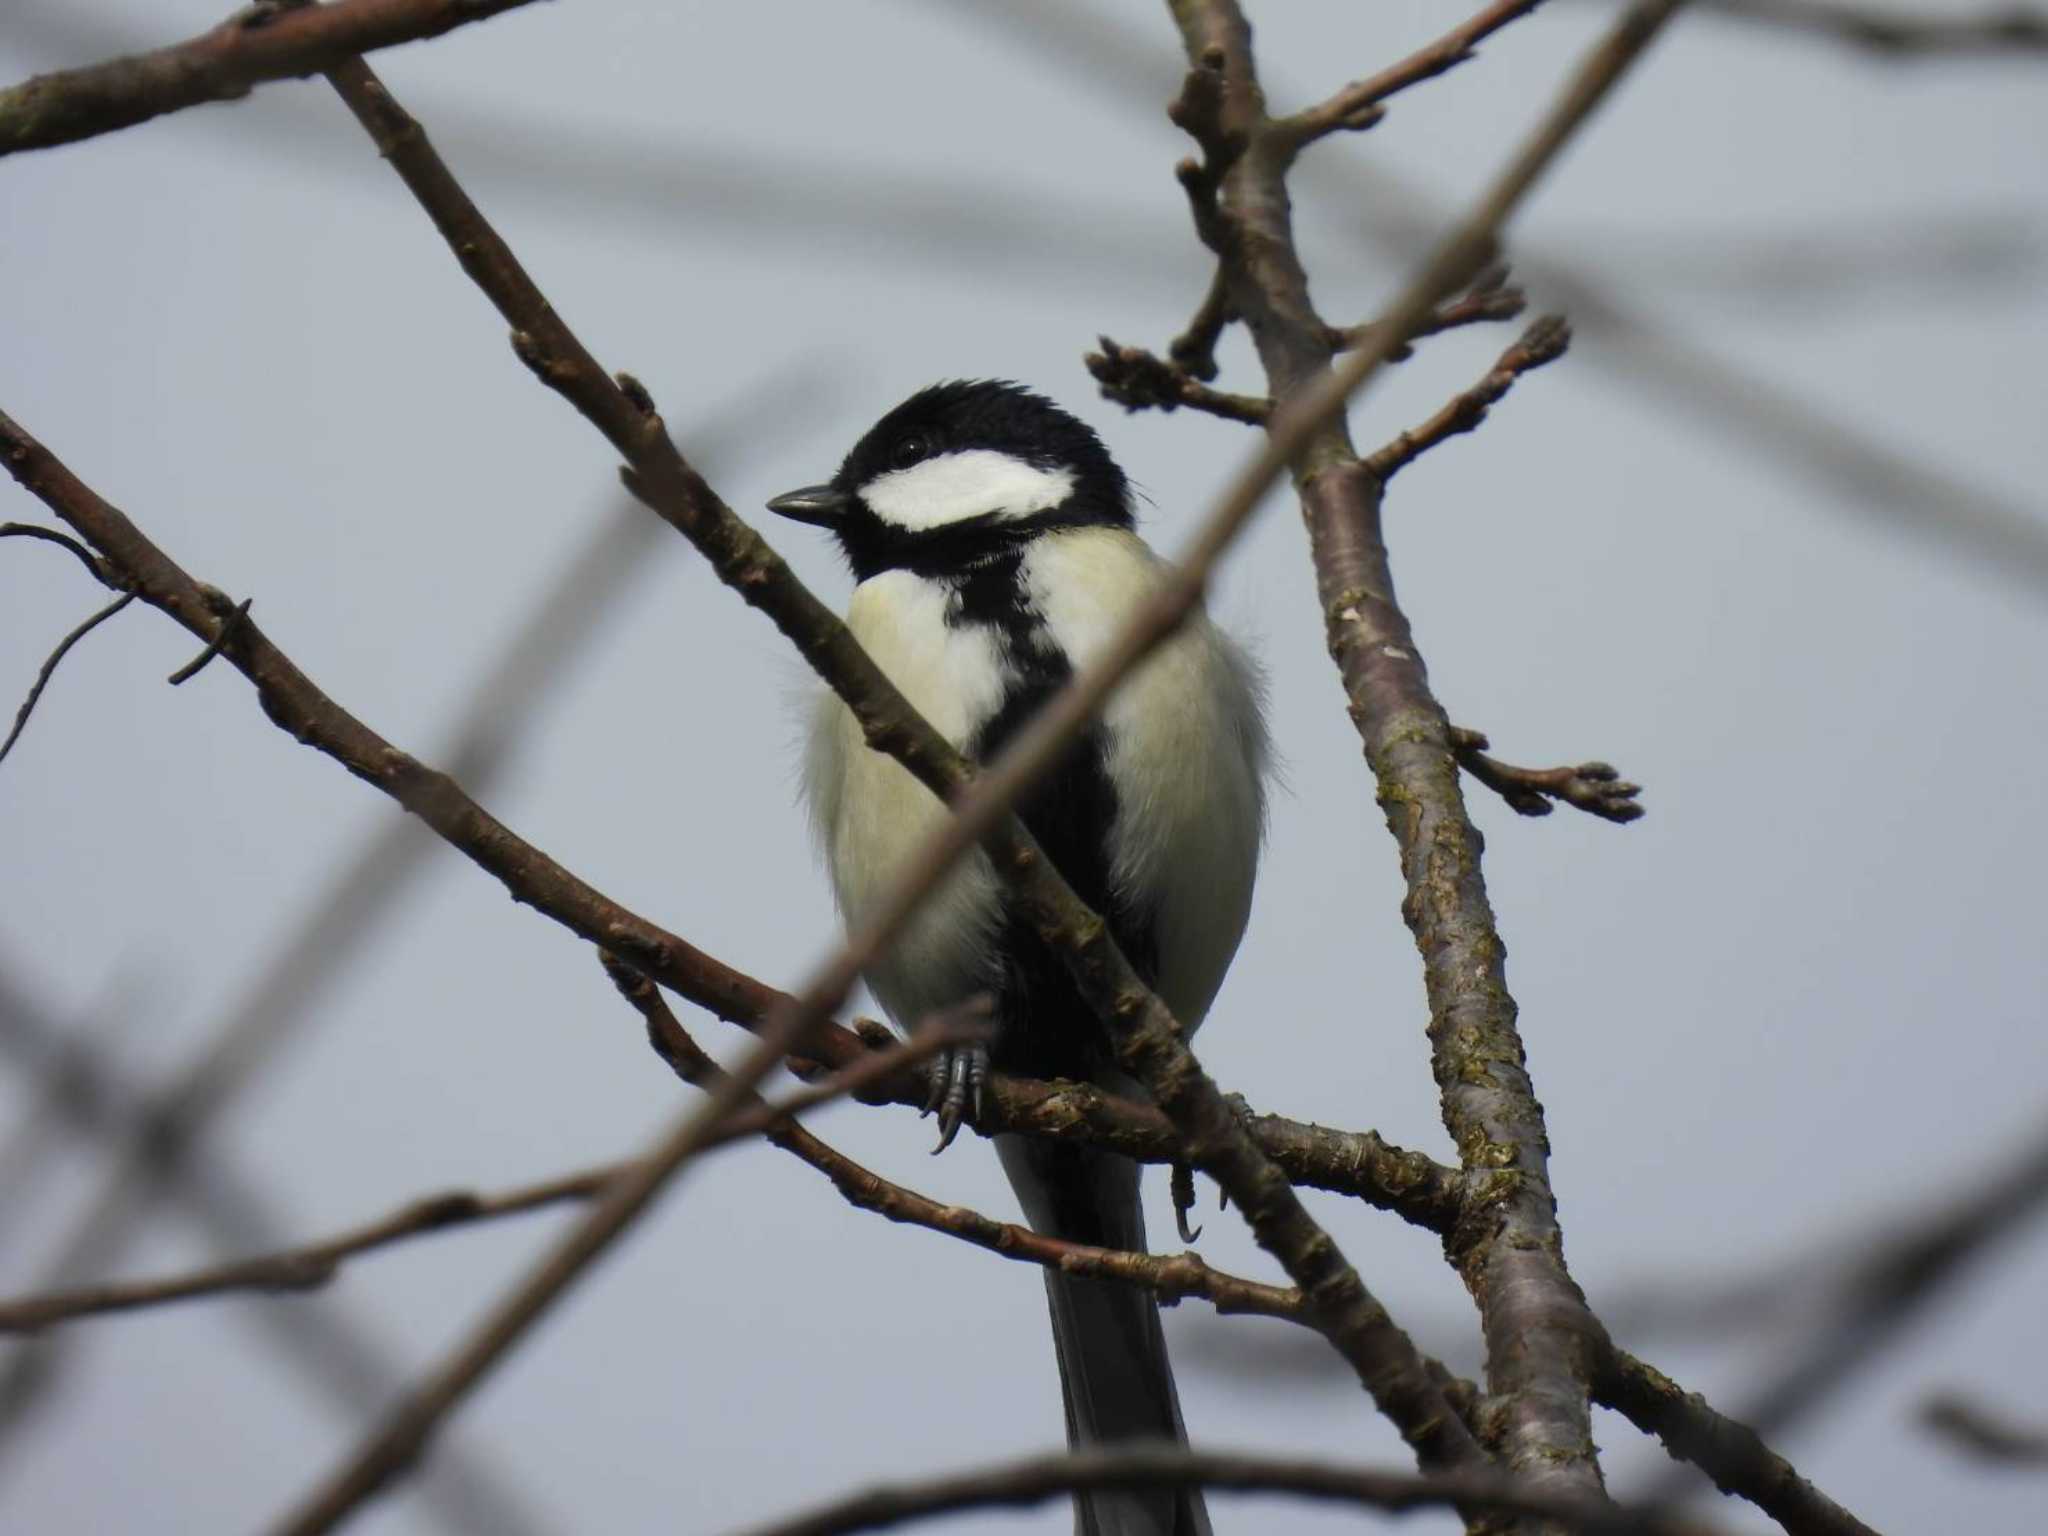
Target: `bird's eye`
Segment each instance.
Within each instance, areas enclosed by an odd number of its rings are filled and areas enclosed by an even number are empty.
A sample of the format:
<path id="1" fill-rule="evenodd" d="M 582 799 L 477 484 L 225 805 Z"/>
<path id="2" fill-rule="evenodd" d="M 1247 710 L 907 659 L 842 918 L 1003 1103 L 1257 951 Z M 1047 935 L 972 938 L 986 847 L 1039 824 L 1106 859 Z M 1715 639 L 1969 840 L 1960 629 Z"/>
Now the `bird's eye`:
<path id="1" fill-rule="evenodd" d="M 892 464 L 900 469 L 915 464 L 927 456 L 929 449 L 927 441 L 920 436 L 912 435 L 899 440 L 893 447 L 890 454 Z"/>

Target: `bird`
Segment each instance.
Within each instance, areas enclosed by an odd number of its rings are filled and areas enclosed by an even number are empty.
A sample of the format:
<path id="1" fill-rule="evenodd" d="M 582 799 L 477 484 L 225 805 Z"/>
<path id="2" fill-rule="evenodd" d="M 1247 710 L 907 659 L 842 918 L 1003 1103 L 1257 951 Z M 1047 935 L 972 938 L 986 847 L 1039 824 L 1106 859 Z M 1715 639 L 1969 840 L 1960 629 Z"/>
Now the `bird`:
<path id="1" fill-rule="evenodd" d="M 853 574 L 846 625 L 911 705 L 973 763 L 989 762 L 1164 581 L 1170 569 L 1136 533 L 1131 486 L 1097 433 L 1050 400 L 1012 381 L 985 379 L 934 383 L 890 410 L 854 444 L 831 480 L 770 499 L 770 511 L 829 531 Z M 1198 609 L 1121 685 L 1092 726 L 1021 799 L 1016 811 L 1056 869 L 1105 922 L 1119 947 L 1189 1034 L 1203 1021 L 1245 931 L 1264 834 L 1268 743 L 1261 677 L 1248 652 Z M 1142 1101 L 1143 1089 L 1118 1069 L 1110 1039 L 1055 954 L 1008 895 L 985 854 L 975 849 L 938 888 L 864 980 L 900 1029 L 976 995 L 990 1000 L 991 1037 L 937 1059 L 931 1076 L 942 1150 L 965 1114 L 978 1109 L 986 1071 L 1085 1081 Z M 1044 1270 L 1070 1445 L 1187 1439 L 1155 1301 L 1146 1289 Z M 812 708 L 802 786 L 843 921 L 858 927 L 900 867 L 950 812 L 896 761 L 869 747 L 850 709 L 827 690 Z M 1006 1134 L 994 1137 L 1000 1162 L 1033 1229 L 1077 1244 L 1144 1251 L 1139 1164 L 1098 1148 Z M 1083 1536 L 1208 1536 L 1211 1526 L 1199 1489 L 1130 1489 L 1078 1493 L 1075 1530 Z"/>

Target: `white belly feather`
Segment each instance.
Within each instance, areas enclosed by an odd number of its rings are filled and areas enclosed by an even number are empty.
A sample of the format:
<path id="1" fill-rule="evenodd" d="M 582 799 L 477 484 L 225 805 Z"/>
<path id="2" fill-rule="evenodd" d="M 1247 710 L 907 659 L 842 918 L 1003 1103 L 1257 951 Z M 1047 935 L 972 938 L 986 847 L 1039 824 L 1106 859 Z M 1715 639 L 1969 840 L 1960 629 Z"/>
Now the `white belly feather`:
<path id="1" fill-rule="evenodd" d="M 1236 647 L 1198 613 L 1123 685 L 1107 708 L 1108 768 L 1119 808 L 1112 836 L 1112 882 L 1120 897 L 1155 914 L 1160 994 L 1190 1031 L 1212 1001 L 1245 927 L 1262 829 L 1265 739 L 1251 667 Z M 945 816 L 944 805 L 895 761 L 868 748 L 849 710 L 828 692 L 815 709 L 806 764 L 806 793 L 843 916 L 850 927 L 862 921 L 901 863 Z M 859 584 L 848 607 L 848 627 L 907 698 L 953 745 L 963 749 L 1002 702 L 1006 670 L 995 631 L 946 623 L 947 587 L 905 571 L 890 571 Z M 1024 590 L 1053 637 L 1078 669 L 1092 660 L 1130 611 L 1158 585 L 1163 567 L 1141 540 L 1122 530 L 1086 528 L 1045 533 L 1029 544 L 1023 568 Z M 978 850 L 950 877 L 868 979 L 879 1002 L 903 1028 L 982 986 L 1000 922 L 1000 892 L 991 866 Z"/>

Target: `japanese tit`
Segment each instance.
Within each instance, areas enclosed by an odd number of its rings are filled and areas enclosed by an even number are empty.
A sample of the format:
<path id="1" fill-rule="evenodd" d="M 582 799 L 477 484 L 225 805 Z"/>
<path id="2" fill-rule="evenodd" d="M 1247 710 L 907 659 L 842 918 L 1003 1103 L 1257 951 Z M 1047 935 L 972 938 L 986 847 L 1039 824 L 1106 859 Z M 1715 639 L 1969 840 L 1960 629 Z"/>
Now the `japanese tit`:
<path id="1" fill-rule="evenodd" d="M 770 510 L 829 530 L 857 580 L 846 617 L 852 632 L 915 708 L 971 760 L 989 760 L 1161 582 L 1164 566 L 1135 532 L 1128 482 L 1094 431 L 1047 400 L 1009 382 L 935 384 L 890 410 L 853 448 L 832 480 L 769 501 Z M 1242 650 L 1198 611 L 1124 682 L 1097 722 L 1019 804 L 1020 816 L 1075 891 L 1107 920 L 1119 947 L 1190 1033 L 1208 1010 L 1246 925 L 1263 830 L 1267 740 L 1256 673 Z M 1088 1081 L 1129 1096 L 1144 1096 L 1116 1067 L 1108 1039 L 1060 963 L 1011 904 L 986 857 L 977 850 L 939 887 L 866 981 L 901 1028 L 979 992 L 996 1000 L 989 1062 L 1006 1073 Z M 1154 1298 L 1142 1289 L 1045 1271 L 1071 1444 L 1185 1437 Z M 857 926 L 897 869 L 947 813 L 943 804 L 894 760 L 867 747 L 852 713 L 829 691 L 816 703 L 804 772 L 805 793 L 844 921 Z M 1067 1241 L 1143 1251 L 1138 1164 L 1096 1149 L 1001 1135 L 998 1155 L 1032 1227 Z M 1103 1536 L 1206 1536 L 1210 1524 L 1198 1490 L 1131 1490 L 1077 1496 L 1077 1531 Z M 969 1054 L 952 1063 L 948 1115 L 956 1121 L 980 1064 Z"/>

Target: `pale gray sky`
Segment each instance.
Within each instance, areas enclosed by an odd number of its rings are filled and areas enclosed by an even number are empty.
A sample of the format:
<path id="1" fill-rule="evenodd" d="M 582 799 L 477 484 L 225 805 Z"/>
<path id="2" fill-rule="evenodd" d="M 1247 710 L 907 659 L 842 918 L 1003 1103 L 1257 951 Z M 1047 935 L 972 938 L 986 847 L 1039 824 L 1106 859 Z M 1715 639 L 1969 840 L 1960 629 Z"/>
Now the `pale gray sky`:
<path id="1" fill-rule="evenodd" d="M 1621 830 L 1568 812 L 1527 823 L 1475 791 L 1576 1274 L 1593 1298 L 1664 1302 L 1787 1261 L 1964 1182 L 2040 1121 L 2048 1063 L 2040 935 L 2048 593 L 2019 562 L 1961 555 L 1922 496 L 1923 535 L 1650 385 L 1641 360 L 1589 327 L 1568 360 L 1524 382 L 1485 428 L 1404 473 L 1389 508 L 1398 579 L 1442 697 L 1517 762 L 1609 757 L 1647 786 L 1648 819 Z M 934 377 L 1003 374 L 1042 388 L 1093 422 L 1149 498 L 1147 533 L 1169 551 L 1248 437 L 1207 417 L 1129 417 L 1098 399 L 1078 360 L 1097 334 L 1163 347 L 1206 279 L 1170 167 L 1188 148 L 1164 117 L 1177 57 L 1160 7 L 1099 5 L 1148 66 L 1089 41 L 1097 71 L 945 6 L 542 5 L 376 61 L 598 357 L 645 379 L 688 448 L 695 418 L 722 422 L 712 474 L 737 509 L 821 476 L 880 410 Z M 323 688 L 390 738 L 434 760 L 523 618 L 616 502 L 604 443 L 511 357 L 500 324 L 330 92 L 306 82 L 0 167 L 0 401 L 195 574 L 241 596 Z M 1517 240 L 1666 331 L 2047 528 L 2042 65 L 1976 61 L 1899 65 L 1705 16 L 1683 19 L 1534 199 Z M 475 1399 L 452 1438 L 551 1530 L 723 1530 L 883 1474 L 1054 1446 L 1062 1427 L 1036 1272 L 850 1211 L 816 1175 L 762 1146 L 699 1168 Z M 269 725 L 230 669 L 163 686 L 195 647 L 157 615 L 134 610 L 79 647 L 0 774 L 1 970 L 59 1028 L 94 1028 L 138 1083 L 189 1061 L 394 808 Z M 217 1125 L 211 1145 L 309 1238 L 433 1188 L 514 1184 L 634 1148 L 679 1099 L 582 945 L 437 848 L 422 879 L 372 907 L 375 942 L 304 1003 L 298 1034 Z M 759 976 L 789 983 L 831 942 L 834 918 L 793 799 L 801 664 L 672 537 L 655 537 L 562 685 L 522 721 L 489 806 L 598 886 Z M 1299 521 L 1278 498 L 1227 569 L 1215 606 L 1262 650 L 1286 772 L 1250 935 L 1200 1045 L 1211 1072 L 1259 1106 L 1444 1153 L 1396 867 L 1318 630 Z M 416 1371 L 548 1240 L 547 1217 L 427 1240 L 359 1263 L 324 1297 L 226 1301 L 74 1326 L 47 1411 L 0 1453 L 0 1525 L 35 1531 L 253 1529 L 327 1469 L 362 1429 L 282 1365 L 249 1320 L 343 1307 Z M 2041 1420 L 2048 1241 L 2020 1240 L 1784 1447 L 1823 1487 L 1882 1529 L 2018 1529 L 2039 1517 L 2040 1483 L 1971 1468 L 1911 1422 L 1924 1393 L 1955 1385 Z M 1495 39 L 1476 63 L 1399 101 L 1382 128 L 1312 152 L 1428 188 L 1439 218 L 1481 182 L 1600 23 L 1600 7 L 1556 5 Z M 1356 1389 L 1277 1328 L 1184 1306 L 1166 1320 L 1198 1441 L 1401 1461 Z M 1377 66 L 1446 25 L 1443 6 L 1254 6 L 1271 94 L 1289 106 Z M 1417 217 L 1367 181 L 1316 173 L 1297 197 L 1319 301 L 1335 321 L 1366 317 L 1400 278 L 1382 230 Z M 1428 1347 L 1476 1368 L 1472 1311 L 1429 1237 L 1364 1208 L 1316 1199 L 1352 1259 Z M 0 55 L 6 78 L 211 24 L 198 0 L 10 1 Z M 15 543 L 0 552 L 0 702 L 9 712 L 53 640 L 100 600 L 62 554 Z M 989 1148 L 970 1137 L 940 1160 L 911 1116 L 838 1107 L 819 1128 L 851 1153 L 935 1196 L 1011 1211 Z M 5 1214 L 0 1290 L 26 1287 L 97 1185 L 97 1159 L 74 1142 Z M 1506 331 L 1435 340 L 1352 411 L 1358 438 L 1375 445 L 1481 373 Z M 1621 1332 L 1623 1343 L 1732 1403 L 1787 1346 L 1762 1320 L 1734 1337 Z M 1772 299 L 1726 279 L 1749 251 L 1842 241 L 1879 274 Z M 202 1258 L 199 1229 L 164 1213 L 120 1261 L 137 1274 Z M 1219 1503 L 1226 1530 L 1335 1530 L 1334 1515 Z M 1271 1275 L 1233 1216 L 1209 1216 L 1201 1251 L 1219 1265 Z M 835 601 L 847 580 L 807 529 L 766 532 Z M 1664 1458 L 1607 1414 L 1600 1437 L 1623 1487 Z M 361 1520 L 367 1533 L 445 1529 L 412 1487 Z M 1960 230 L 1980 257 L 1961 281 L 1926 280 L 1928 241 Z M 1064 1530 L 1052 1509 L 976 1519 L 974 1530 Z M 2 1077 L 0 1124 L 29 1114 L 34 1089 Z M 1240 336 L 1224 382 L 1256 381 Z M 685 1018 L 721 1051 L 736 1032 Z"/>

